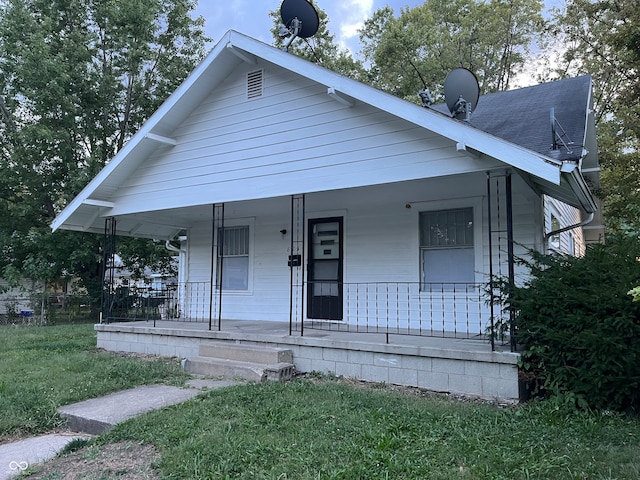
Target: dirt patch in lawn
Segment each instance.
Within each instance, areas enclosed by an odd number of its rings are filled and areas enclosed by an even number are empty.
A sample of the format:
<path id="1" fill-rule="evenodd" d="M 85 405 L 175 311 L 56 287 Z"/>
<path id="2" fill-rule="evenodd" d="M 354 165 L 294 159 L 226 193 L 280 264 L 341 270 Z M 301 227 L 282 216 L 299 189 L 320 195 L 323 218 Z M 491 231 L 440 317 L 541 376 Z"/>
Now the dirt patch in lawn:
<path id="1" fill-rule="evenodd" d="M 43 480 L 107 480 L 116 479 L 139 480 L 160 479 L 160 472 L 153 467 L 160 459 L 160 454 L 153 446 L 140 444 L 132 442 L 120 442 L 106 445 L 91 445 L 53 459 L 41 464 L 33 466 L 33 473 L 24 477 L 30 480 L 38 479 Z"/>

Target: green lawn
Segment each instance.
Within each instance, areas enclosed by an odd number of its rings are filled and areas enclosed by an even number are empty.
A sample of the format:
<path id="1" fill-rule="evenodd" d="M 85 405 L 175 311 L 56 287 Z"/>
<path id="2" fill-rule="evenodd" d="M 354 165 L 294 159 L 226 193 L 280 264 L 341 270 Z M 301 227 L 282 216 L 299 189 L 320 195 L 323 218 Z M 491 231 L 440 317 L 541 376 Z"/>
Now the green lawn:
<path id="1" fill-rule="evenodd" d="M 382 385 L 356 386 L 356 382 L 310 377 L 286 383 L 247 384 L 208 392 L 185 403 L 130 420 L 94 441 L 94 447 L 122 440 L 154 444 L 162 454 L 158 467 L 166 479 L 433 479 L 640 479 L 640 419 L 636 416 L 568 411 L 547 402 L 534 402 L 521 406 L 501 407 L 477 401 L 461 401 L 414 391 L 408 394 Z M 1 330 L 0 419 L 4 436 L 19 427 L 24 433 L 34 430 L 32 423 L 44 426 L 53 406 L 148 381 L 181 381 L 176 362 L 152 362 L 95 352 L 95 339 L 87 326 Z M 6 423 L 7 416 L 15 417 L 12 427 Z M 6 391 L 11 390 L 13 401 L 6 401 Z M 62 372 L 56 375 L 46 373 L 50 370 Z M 132 377 L 126 384 L 122 376 Z"/>
<path id="2" fill-rule="evenodd" d="M 607 414 L 562 413 L 547 403 L 536 402 L 525 406 L 503 407 L 472 401 L 457 401 L 434 395 L 409 395 L 381 387 L 355 388 L 347 382 L 326 380 L 319 382 L 301 379 L 288 383 L 239 386 L 209 393 L 183 405 L 140 417 L 118 427 L 99 441 L 132 440 L 156 445 L 162 453 L 160 468 L 166 478 L 197 479 L 222 478 L 265 479 L 558 479 L 640 479 L 640 419 Z"/>
<path id="3" fill-rule="evenodd" d="M 55 410 L 60 406 L 143 384 L 156 383 L 182 384 L 186 378 L 177 360 L 144 360 L 128 358 L 97 350 L 95 332 L 91 323 L 42 327 L 30 326 L 0 326 L 0 442 L 9 438 L 46 432 L 59 426 L 62 422 Z"/>

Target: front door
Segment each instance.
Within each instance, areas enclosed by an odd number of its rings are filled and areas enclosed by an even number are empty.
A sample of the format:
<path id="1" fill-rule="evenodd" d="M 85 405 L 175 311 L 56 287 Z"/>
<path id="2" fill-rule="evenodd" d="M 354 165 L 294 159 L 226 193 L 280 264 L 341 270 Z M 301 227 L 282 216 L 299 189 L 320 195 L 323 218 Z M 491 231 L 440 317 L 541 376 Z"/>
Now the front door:
<path id="1" fill-rule="evenodd" d="M 343 217 L 334 217 L 333 218 L 313 219 L 309 220 L 309 236 L 308 290 L 307 313 L 308 318 L 335 320 L 343 320 L 343 252 L 342 243 Z"/>

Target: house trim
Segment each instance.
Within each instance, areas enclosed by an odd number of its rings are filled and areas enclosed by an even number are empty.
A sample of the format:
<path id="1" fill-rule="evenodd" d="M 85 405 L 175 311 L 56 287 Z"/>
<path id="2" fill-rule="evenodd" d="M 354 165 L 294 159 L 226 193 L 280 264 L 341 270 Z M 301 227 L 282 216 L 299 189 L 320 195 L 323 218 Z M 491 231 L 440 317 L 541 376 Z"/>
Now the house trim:
<path id="1" fill-rule="evenodd" d="M 544 188 L 553 189 L 561 185 L 561 177 L 567 177 L 580 202 L 588 212 L 594 202 L 580 174 L 561 172 L 562 163 L 554 159 L 529 150 L 482 131 L 433 109 L 426 109 L 343 76 L 234 31 L 229 31 L 205 59 L 142 127 L 112 160 L 58 216 L 51 225 L 52 229 L 65 228 L 87 231 L 101 231 L 101 226 L 96 224 L 78 226 L 68 220 L 78 210 L 93 211 L 102 207 L 84 204 L 86 199 L 106 200 L 123 179 L 132 174 L 140 163 L 159 148 L 173 148 L 170 141 L 168 146 L 158 142 L 158 138 L 170 139 L 173 131 L 243 60 L 237 54 L 256 57 L 258 66 L 261 62 L 267 62 L 322 84 L 334 95 L 339 95 L 342 100 L 362 102 L 451 140 L 454 148 L 459 144 L 472 151 L 478 152 L 479 158 L 494 158 L 534 177 Z M 97 217 L 112 215 L 116 207 L 99 211 Z M 326 189 L 320 185 L 318 191 Z"/>

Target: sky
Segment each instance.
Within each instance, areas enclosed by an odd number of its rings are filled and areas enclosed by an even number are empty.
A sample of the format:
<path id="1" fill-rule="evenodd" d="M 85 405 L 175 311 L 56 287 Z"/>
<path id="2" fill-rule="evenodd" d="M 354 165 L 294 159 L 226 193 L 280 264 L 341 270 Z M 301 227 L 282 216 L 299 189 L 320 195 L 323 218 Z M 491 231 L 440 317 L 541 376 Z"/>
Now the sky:
<path id="1" fill-rule="evenodd" d="M 212 39 L 211 48 L 217 43 L 228 30 L 233 29 L 269 44 L 274 44 L 270 31 L 272 24 L 269 12 L 275 10 L 279 12 L 282 0 L 199 0 L 195 15 L 204 17 L 206 35 Z M 397 17 L 403 8 L 412 8 L 424 3 L 424 0 L 316 0 L 316 4 L 326 12 L 329 20 L 329 32 L 335 36 L 336 40 L 341 47 L 346 48 L 356 57 L 360 49 L 360 44 L 357 31 L 364 25 L 364 21 L 372 16 L 373 12 L 388 5 L 393 9 Z M 511 81 L 512 88 L 527 86 L 534 83 L 535 71 L 539 68 L 534 57 L 529 65 Z M 547 15 L 548 10 L 553 7 L 563 8 L 564 0 L 544 0 L 545 10 L 542 15 Z"/>
<path id="2" fill-rule="evenodd" d="M 270 31 L 272 24 L 269 12 L 273 10 L 279 11 L 282 0 L 199 0 L 199 5 L 194 14 L 204 17 L 206 22 L 206 34 L 213 39 L 212 47 L 230 28 L 272 45 L 273 41 Z M 316 3 L 327 13 L 329 20 L 328 28 L 339 44 L 355 53 L 359 50 L 359 42 L 357 30 L 362 27 L 365 20 L 371 16 L 373 12 L 387 5 L 392 7 L 397 16 L 403 7 L 413 7 L 422 4 L 425 0 L 317 0 Z"/>

